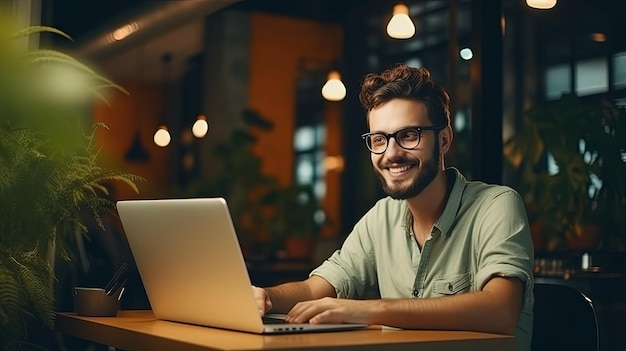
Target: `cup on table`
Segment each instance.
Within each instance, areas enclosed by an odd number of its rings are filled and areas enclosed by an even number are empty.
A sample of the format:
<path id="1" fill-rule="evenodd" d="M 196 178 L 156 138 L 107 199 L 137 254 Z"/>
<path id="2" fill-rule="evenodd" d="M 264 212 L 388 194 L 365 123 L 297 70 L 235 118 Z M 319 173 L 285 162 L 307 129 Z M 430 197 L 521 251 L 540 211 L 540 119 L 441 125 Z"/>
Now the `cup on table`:
<path id="1" fill-rule="evenodd" d="M 74 312 L 83 316 L 116 316 L 119 309 L 121 298 L 124 290 L 124 286 L 110 295 L 106 294 L 105 289 L 101 288 L 79 287 L 74 287 L 73 293 L 74 297 Z"/>

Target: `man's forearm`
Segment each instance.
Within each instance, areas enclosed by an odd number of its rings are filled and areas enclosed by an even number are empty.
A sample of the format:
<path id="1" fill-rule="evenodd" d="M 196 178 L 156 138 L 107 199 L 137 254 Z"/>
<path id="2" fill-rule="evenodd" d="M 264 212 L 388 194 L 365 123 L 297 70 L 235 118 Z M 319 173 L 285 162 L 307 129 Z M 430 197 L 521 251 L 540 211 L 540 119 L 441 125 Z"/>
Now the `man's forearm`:
<path id="1" fill-rule="evenodd" d="M 324 297 L 335 297 L 334 288 L 322 278 L 314 276 L 302 281 L 286 283 L 264 289 L 270 298 L 272 305 L 270 312 L 277 313 L 286 313 L 297 303 L 301 301 L 305 301 L 317 299 Z"/>
<path id="2" fill-rule="evenodd" d="M 512 301 L 504 295 L 487 290 L 483 291 L 433 299 L 409 299 L 368 301 L 372 304 L 369 309 L 371 313 L 371 319 L 374 323 L 409 329 L 437 329 L 470 330 L 513 335 L 515 332 L 521 308 L 521 301 Z M 511 282 L 494 281 L 493 284 L 510 284 Z M 511 288 L 499 286 L 497 290 Z M 512 296 L 519 296 L 521 293 L 513 293 Z M 518 281 L 515 285 L 522 284 Z M 516 287 L 512 289 L 522 289 Z"/>

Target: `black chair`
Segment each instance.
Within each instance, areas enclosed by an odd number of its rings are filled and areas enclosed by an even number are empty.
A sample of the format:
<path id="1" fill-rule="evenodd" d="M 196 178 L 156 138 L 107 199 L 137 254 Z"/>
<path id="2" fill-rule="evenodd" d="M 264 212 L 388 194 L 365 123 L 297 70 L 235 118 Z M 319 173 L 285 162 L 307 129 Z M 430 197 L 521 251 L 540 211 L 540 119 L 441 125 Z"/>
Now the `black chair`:
<path id="1" fill-rule="evenodd" d="M 553 351 L 564 350 L 599 351 L 599 329 L 596 314 L 591 300 L 581 292 L 569 286 L 552 284 L 535 284 L 534 289 L 535 302 L 534 307 L 534 319 L 533 334 L 531 350 L 536 351 L 548 350 Z"/>

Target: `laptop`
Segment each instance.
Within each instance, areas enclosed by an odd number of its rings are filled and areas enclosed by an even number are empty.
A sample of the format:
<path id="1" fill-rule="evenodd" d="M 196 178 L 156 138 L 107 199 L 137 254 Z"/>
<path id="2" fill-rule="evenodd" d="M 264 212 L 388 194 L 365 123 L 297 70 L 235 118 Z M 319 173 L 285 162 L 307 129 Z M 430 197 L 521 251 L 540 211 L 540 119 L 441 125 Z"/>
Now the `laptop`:
<path id="1" fill-rule="evenodd" d="M 283 320 L 273 319 L 271 323 L 264 322 L 258 311 L 253 295 L 250 280 L 244 259 L 226 201 L 222 198 L 193 198 L 189 199 L 125 200 L 117 201 L 117 210 L 134 259 L 152 309 L 156 318 L 171 321 L 261 334 L 272 333 L 294 333 L 320 331 L 350 330 L 368 327 L 364 324 L 289 324 Z"/>

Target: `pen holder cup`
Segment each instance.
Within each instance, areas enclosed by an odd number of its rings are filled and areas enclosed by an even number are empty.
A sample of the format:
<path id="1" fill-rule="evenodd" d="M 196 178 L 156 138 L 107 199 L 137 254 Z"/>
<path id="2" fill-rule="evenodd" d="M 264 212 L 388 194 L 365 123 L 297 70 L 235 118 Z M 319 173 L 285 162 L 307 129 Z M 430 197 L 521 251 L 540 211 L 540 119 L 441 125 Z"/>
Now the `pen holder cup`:
<path id="1" fill-rule="evenodd" d="M 120 301 L 124 288 L 121 288 L 111 295 L 106 295 L 105 290 L 100 288 L 75 287 L 73 291 L 74 299 L 74 310 L 78 315 L 87 316 L 116 316 L 120 305 Z"/>

